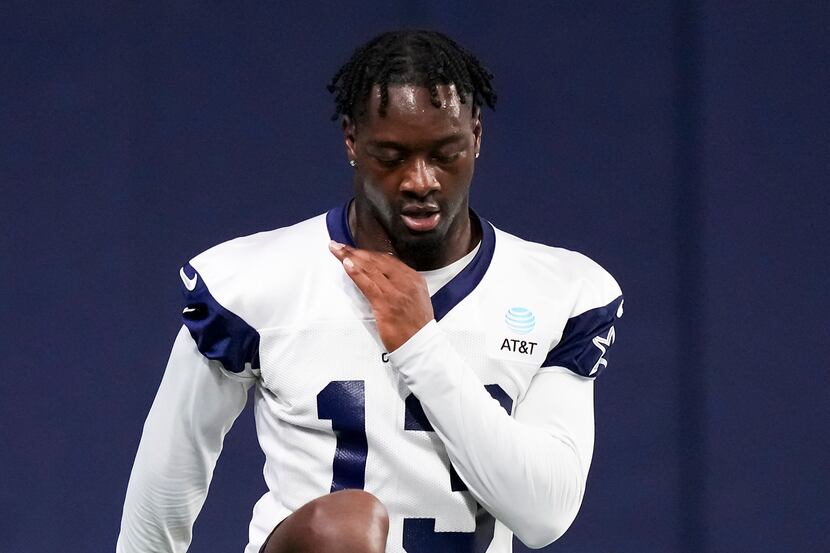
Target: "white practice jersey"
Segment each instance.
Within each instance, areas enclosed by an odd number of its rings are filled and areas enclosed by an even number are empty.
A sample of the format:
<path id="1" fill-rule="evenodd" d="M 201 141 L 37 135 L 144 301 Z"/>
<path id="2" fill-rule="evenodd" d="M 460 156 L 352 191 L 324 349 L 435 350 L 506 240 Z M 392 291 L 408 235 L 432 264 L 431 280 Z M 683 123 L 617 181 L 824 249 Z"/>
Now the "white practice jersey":
<path id="1" fill-rule="evenodd" d="M 593 378 L 605 368 L 623 301 L 618 285 L 606 271 L 582 254 L 526 241 L 501 231 L 472 214 L 483 233 L 479 248 L 448 282 L 431 294 L 435 318 L 395 352 L 384 351 L 369 304 L 328 249 L 329 240 L 353 244 L 347 223 L 347 205 L 296 225 L 229 241 L 198 255 L 180 270 L 185 298 L 183 325 L 146 424 L 128 488 L 117 551 L 185 551 L 190 542 L 192 525 L 204 501 L 223 437 L 243 408 L 249 387 L 255 386 L 255 415 L 259 442 L 266 456 L 264 475 L 268 490 L 254 507 L 246 553 L 256 553 L 275 525 L 308 501 L 335 490 L 353 488 L 368 490 L 385 504 L 390 517 L 387 553 L 508 553 L 515 535 L 530 547 L 543 547 L 563 534 L 580 508 L 593 449 Z"/>

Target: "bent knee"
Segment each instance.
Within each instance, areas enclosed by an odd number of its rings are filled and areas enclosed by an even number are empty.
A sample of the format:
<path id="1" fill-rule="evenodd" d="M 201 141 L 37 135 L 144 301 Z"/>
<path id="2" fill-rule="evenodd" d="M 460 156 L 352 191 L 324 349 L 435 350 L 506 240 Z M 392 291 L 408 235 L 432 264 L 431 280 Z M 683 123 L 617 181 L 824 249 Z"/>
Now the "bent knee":
<path id="1" fill-rule="evenodd" d="M 343 490 L 320 497 L 313 502 L 313 508 L 312 517 L 322 523 L 330 524 L 342 520 L 361 525 L 379 525 L 388 529 L 388 513 L 384 504 L 374 495 L 363 490 Z"/>
<path id="2" fill-rule="evenodd" d="M 302 525 L 306 531 L 304 542 L 308 545 L 313 545 L 309 550 L 354 552 L 384 552 L 389 524 L 388 512 L 382 502 L 372 494 L 361 490 L 343 490 L 319 497 L 294 513 L 304 519 Z"/>

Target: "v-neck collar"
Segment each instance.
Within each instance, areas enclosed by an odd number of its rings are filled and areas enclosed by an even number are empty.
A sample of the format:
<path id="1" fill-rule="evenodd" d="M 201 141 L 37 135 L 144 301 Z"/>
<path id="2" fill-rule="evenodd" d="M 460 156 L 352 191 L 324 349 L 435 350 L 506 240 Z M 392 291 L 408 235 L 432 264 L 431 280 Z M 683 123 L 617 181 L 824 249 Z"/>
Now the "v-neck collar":
<path id="1" fill-rule="evenodd" d="M 471 219 L 479 224 L 482 232 L 480 248 L 471 262 L 446 284 L 431 296 L 431 300 L 436 321 L 440 321 L 445 316 L 477 287 L 489 267 L 492 260 L 495 248 L 495 232 L 493 226 L 470 209 Z M 348 206 L 352 200 L 348 200 L 345 204 L 330 210 L 325 217 L 330 239 L 356 248 L 348 223 Z"/>

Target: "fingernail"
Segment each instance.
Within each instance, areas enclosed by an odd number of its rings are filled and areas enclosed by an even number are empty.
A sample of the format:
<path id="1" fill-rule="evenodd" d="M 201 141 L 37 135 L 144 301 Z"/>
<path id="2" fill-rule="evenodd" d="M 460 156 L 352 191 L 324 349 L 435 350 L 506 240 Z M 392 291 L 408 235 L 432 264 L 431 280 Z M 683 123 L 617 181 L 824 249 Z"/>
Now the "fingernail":
<path id="1" fill-rule="evenodd" d="M 333 240 L 331 240 L 329 244 L 329 246 L 330 250 L 335 251 L 342 249 L 344 246 L 340 243 Z"/>
<path id="2" fill-rule="evenodd" d="M 345 258 L 343 261 L 343 265 L 348 269 L 352 269 L 354 266 L 354 264 L 350 258 Z"/>

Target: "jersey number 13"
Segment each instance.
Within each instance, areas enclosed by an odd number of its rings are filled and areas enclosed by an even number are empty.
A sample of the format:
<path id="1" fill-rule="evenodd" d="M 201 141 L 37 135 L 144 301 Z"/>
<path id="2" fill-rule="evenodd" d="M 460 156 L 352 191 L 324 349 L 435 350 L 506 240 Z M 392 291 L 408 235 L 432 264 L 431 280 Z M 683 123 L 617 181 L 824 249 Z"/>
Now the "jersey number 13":
<path id="1" fill-rule="evenodd" d="M 365 424 L 365 389 L 363 380 L 333 381 L 323 388 L 317 396 L 318 418 L 331 421 L 336 438 L 336 446 L 333 464 L 332 492 L 344 489 L 363 489 L 365 484 L 365 472 L 368 449 Z M 435 532 L 435 518 L 404 518 L 403 546 L 406 553 L 468 553 L 484 552 L 492 539 L 494 519 L 490 516 L 477 518 L 475 532 Z M 405 400 L 404 431 L 434 431 L 417 398 L 411 394 Z M 498 384 L 484 386 L 492 397 L 510 414 L 512 407 L 512 400 Z M 450 466 L 450 483 L 452 491 L 465 492 L 467 488 L 458 476 L 454 468 Z"/>

